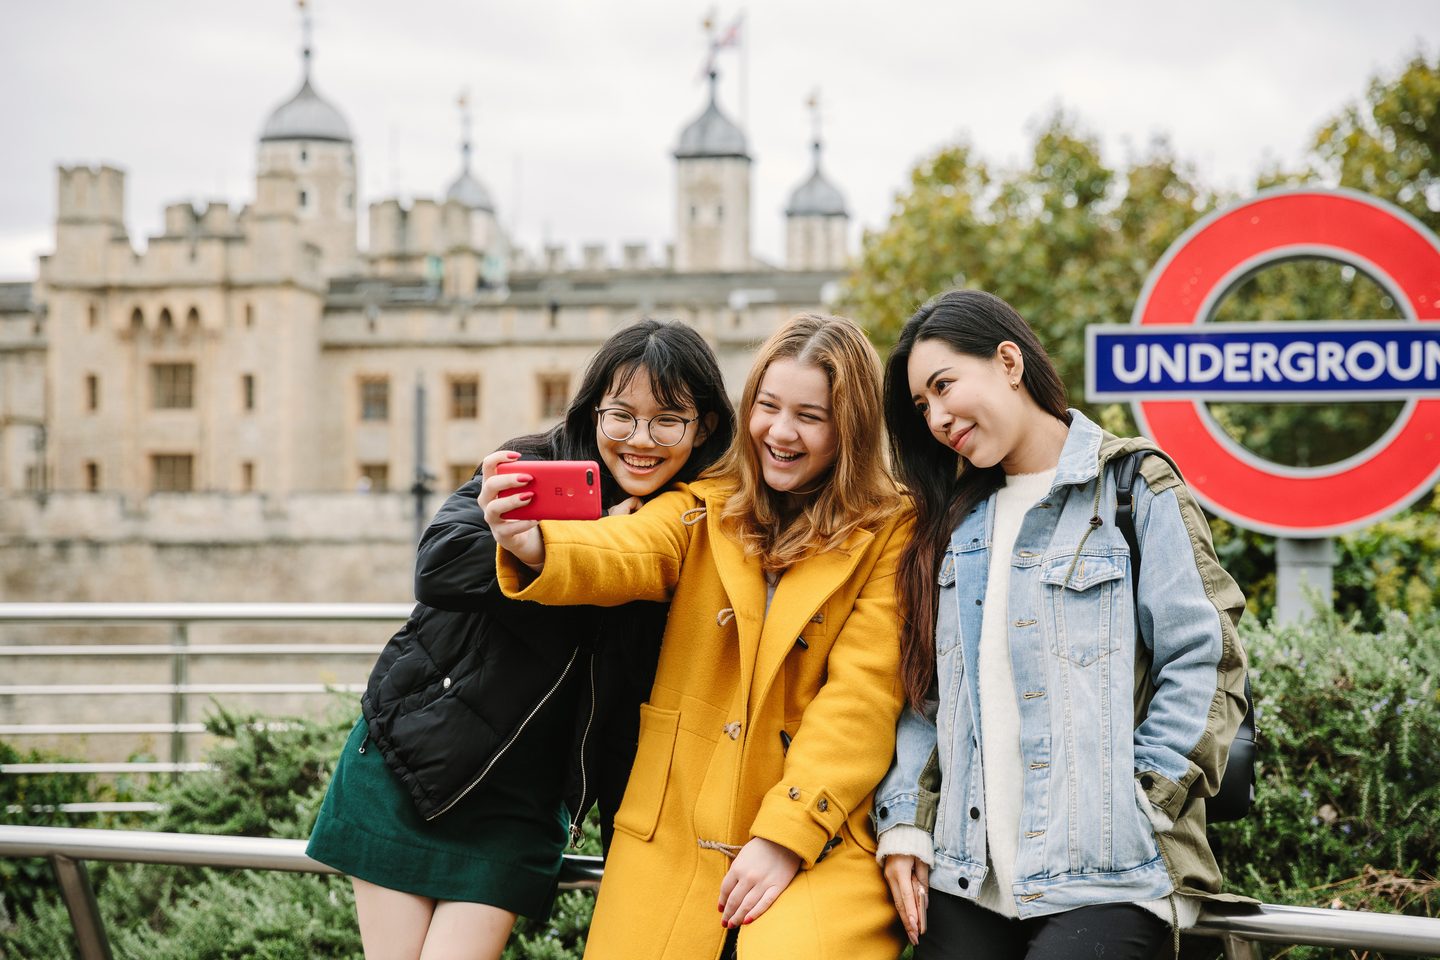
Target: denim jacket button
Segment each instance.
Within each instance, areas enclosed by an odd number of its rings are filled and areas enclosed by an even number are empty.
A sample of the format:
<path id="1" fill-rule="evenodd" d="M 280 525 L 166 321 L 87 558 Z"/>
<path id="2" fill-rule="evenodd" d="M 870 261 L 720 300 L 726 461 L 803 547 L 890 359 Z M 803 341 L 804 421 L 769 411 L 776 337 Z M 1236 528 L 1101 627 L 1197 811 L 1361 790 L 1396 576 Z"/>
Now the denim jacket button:
<path id="1" fill-rule="evenodd" d="M 881 806 L 878 811 L 878 815 L 882 820 L 888 816 L 888 806 Z"/>
<path id="2" fill-rule="evenodd" d="M 978 598 L 974 600 L 975 604 L 975 605 L 980 606 L 982 605 L 982 600 Z"/>
<path id="3" fill-rule="evenodd" d="M 958 882 L 959 889 L 968 889 L 969 883 L 968 878 L 961 877 Z"/>
<path id="4" fill-rule="evenodd" d="M 972 819 L 978 819 L 980 815 L 980 812 L 977 807 L 970 807 L 969 814 Z"/>
<path id="5" fill-rule="evenodd" d="M 1141 775 L 1140 784 L 1143 789 L 1148 791 L 1154 786 L 1154 778 L 1149 774 Z"/>

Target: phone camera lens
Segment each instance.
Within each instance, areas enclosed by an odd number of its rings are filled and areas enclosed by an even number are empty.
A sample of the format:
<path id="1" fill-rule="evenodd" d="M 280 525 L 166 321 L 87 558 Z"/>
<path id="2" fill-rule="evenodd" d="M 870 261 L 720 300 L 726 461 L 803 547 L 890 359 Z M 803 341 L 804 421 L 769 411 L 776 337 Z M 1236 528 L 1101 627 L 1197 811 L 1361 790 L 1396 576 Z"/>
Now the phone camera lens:
<path id="1" fill-rule="evenodd" d="M 587 485 L 593 486 L 594 482 L 594 474 L 593 470 L 587 469 L 586 474 L 586 481 Z"/>

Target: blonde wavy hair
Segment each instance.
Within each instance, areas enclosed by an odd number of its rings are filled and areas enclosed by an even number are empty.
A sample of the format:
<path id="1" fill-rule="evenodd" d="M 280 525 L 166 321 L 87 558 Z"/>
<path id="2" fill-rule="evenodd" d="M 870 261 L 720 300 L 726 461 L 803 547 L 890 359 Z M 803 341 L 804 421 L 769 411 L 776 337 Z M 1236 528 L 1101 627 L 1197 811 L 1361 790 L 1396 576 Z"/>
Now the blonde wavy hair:
<path id="1" fill-rule="evenodd" d="M 738 425 L 732 444 L 707 475 L 731 480 L 736 486 L 721 512 L 722 525 L 741 543 L 747 555 L 757 557 L 767 572 L 782 570 L 810 556 L 839 547 L 855 530 L 880 527 L 900 505 L 900 496 L 885 464 L 881 360 L 861 328 L 854 321 L 836 316 L 798 314 L 783 325 L 763 345 L 749 374 L 737 412 Z M 785 509 L 785 495 L 768 487 L 747 425 L 765 374 L 773 362 L 786 359 L 819 368 L 826 374 L 830 388 L 830 414 L 837 438 L 835 461 L 819 487 L 807 497 L 798 515 Z"/>

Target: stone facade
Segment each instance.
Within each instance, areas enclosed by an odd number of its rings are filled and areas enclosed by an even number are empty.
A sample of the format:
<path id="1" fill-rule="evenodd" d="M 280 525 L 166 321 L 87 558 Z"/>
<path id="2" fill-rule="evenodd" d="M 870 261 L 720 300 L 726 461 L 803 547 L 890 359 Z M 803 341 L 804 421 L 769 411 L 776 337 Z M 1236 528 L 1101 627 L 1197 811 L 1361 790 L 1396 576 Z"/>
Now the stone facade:
<path id="1" fill-rule="evenodd" d="M 245 205 L 176 203 L 165 209 L 163 232 L 138 251 L 126 228 L 125 173 L 112 165 L 59 167 L 54 249 L 40 260 L 35 282 L 0 285 L 0 504 L 0 577 L 7 599 L 405 599 L 409 583 L 318 580 L 295 573 L 295 544 L 318 538 L 316 516 L 346 525 L 366 509 L 314 513 L 329 494 L 361 492 L 406 505 L 383 550 L 405 558 L 417 508 L 408 492 L 423 469 L 432 492 L 418 509 L 431 510 L 498 444 L 555 423 L 595 348 L 616 329 L 643 316 L 682 320 L 699 330 L 715 349 L 732 390 L 738 393 L 756 344 L 795 312 L 827 309 L 845 265 L 847 219 L 787 209 L 792 234 L 822 232 L 782 269 L 757 260 L 750 251 L 752 165 L 743 133 L 720 112 L 712 82 L 709 105 L 683 132 L 674 153 L 676 238 L 660 255 L 644 244 L 586 244 L 573 260 L 562 246 L 535 253 L 513 248 L 488 193 L 471 172 L 467 129 L 460 175 L 437 199 L 380 199 L 368 207 L 369 248 L 357 246 L 357 150 L 344 117 L 312 85 L 307 51 L 301 89 L 269 115 L 257 145 L 254 199 Z M 172 565 L 176 540 L 156 534 L 161 512 L 183 517 L 189 559 Z M 344 541 L 319 550 L 325 555 L 381 548 Z M 259 563 L 253 551 L 275 543 L 272 558 Z"/>

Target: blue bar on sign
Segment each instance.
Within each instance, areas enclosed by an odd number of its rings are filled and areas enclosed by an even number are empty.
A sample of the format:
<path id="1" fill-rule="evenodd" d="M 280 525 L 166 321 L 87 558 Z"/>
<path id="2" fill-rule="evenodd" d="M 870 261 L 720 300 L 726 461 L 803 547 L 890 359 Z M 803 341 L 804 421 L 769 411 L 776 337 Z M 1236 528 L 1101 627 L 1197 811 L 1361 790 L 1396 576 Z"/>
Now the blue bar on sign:
<path id="1" fill-rule="evenodd" d="M 1128 401 L 1148 399 L 1244 400 L 1378 400 L 1440 395 L 1440 323 L 1357 323 L 1202 324 L 1181 326 L 1092 326 L 1087 329 L 1087 397 L 1091 402 Z"/>

